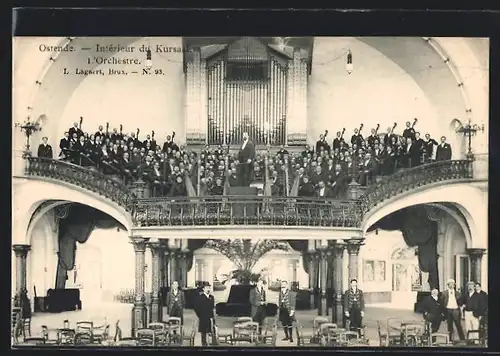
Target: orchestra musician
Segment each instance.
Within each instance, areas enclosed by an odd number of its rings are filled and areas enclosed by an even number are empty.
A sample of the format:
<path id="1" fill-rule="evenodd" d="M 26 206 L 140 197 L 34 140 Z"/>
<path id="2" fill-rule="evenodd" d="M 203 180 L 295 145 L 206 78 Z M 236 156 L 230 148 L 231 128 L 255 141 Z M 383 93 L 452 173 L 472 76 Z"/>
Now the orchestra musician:
<path id="1" fill-rule="evenodd" d="M 360 147 L 362 143 L 362 141 L 364 141 L 363 137 L 360 133 L 358 129 L 356 129 L 358 128 L 354 129 L 354 133 L 351 138 L 351 144 L 353 145 L 357 145 L 355 146 Z"/>
<path id="2" fill-rule="evenodd" d="M 215 304 L 215 300 L 213 295 L 211 295 L 211 287 L 210 283 L 206 281 L 202 283 L 202 292 L 198 297 L 194 305 L 194 309 L 199 321 L 198 324 L 198 330 L 201 335 L 201 340 L 202 346 L 208 346 L 207 338 L 207 334 L 212 333 L 212 324 L 215 317 L 214 312 Z"/>
<path id="3" fill-rule="evenodd" d="M 409 121 L 407 122 L 406 123 L 406 127 L 403 132 L 403 134 L 402 136 L 406 139 L 411 138 L 412 140 L 412 142 L 415 138 L 415 132 L 414 128 L 413 128 L 411 123 Z"/>
<path id="4" fill-rule="evenodd" d="M 431 163 L 434 158 L 434 146 L 438 145 L 437 141 L 431 138 L 430 134 L 426 133 L 425 136 L 424 146 L 425 152 L 425 163 Z"/>

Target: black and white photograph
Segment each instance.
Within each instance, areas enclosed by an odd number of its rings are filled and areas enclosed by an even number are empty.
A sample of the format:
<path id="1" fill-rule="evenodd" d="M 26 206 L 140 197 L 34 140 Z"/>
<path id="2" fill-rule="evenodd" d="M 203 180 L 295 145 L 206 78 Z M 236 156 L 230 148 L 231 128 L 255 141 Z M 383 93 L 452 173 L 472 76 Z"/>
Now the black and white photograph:
<path id="1" fill-rule="evenodd" d="M 13 36 L 13 47 L 11 348 L 76 348 L 83 347 L 112 348 L 325 347 L 488 347 L 488 227 L 489 39 L 476 37 L 323 37 L 95 37 Z"/>

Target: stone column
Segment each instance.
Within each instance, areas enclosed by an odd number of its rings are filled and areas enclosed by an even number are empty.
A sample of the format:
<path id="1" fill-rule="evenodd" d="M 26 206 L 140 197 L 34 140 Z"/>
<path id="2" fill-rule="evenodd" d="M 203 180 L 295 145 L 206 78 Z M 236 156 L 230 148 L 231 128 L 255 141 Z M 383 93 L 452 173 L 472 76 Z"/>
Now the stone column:
<path id="1" fill-rule="evenodd" d="M 188 260 L 190 256 L 189 251 L 184 251 L 182 254 L 182 277 L 181 275 L 182 284 L 183 288 L 186 288 L 188 284 Z"/>
<path id="2" fill-rule="evenodd" d="M 353 279 L 359 279 L 359 254 L 360 248 L 363 244 L 363 239 L 351 239 L 346 241 L 347 245 L 347 249 L 349 254 L 348 267 L 349 279 L 349 283 Z"/>
<path id="3" fill-rule="evenodd" d="M 328 315 L 327 300 L 327 277 L 328 261 L 331 251 L 327 250 L 321 250 L 319 254 L 320 258 L 319 260 L 320 272 L 320 301 L 318 309 L 318 316 Z"/>
<path id="4" fill-rule="evenodd" d="M 179 265 L 177 259 L 177 255 L 178 255 L 177 251 L 173 250 L 170 250 L 169 257 L 169 285 L 171 285 L 173 281 L 178 281 L 178 272 L 177 270 Z"/>
<path id="5" fill-rule="evenodd" d="M 152 263 L 151 270 L 152 274 L 151 287 L 151 322 L 160 322 L 162 318 L 161 311 L 159 296 L 159 272 L 160 268 L 159 263 L 160 247 L 160 243 L 157 241 L 153 242 L 148 242 L 147 245 L 151 251 L 152 255 Z"/>
<path id="6" fill-rule="evenodd" d="M 334 294 L 335 298 L 334 303 L 334 313 L 332 313 L 332 321 L 338 325 L 343 326 L 343 306 L 342 302 L 343 290 L 343 280 L 342 276 L 343 262 L 343 258 L 345 246 L 345 242 L 337 241 L 334 248 L 334 271 L 335 275 L 334 280 Z"/>
<path id="7" fill-rule="evenodd" d="M 308 268 L 310 297 L 310 308 L 311 310 L 315 308 L 314 297 L 316 281 L 316 266 L 317 258 L 315 253 L 309 251 L 308 256 Z"/>
<path id="8" fill-rule="evenodd" d="M 27 258 L 27 254 L 30 249 L 30 245 L 18 244 L 12 246 L 15 253 L 16 259 L 16 293 L 19 297 L 23 291 L 27 293 L 27 285 L 26 287 L 27 279 L 27 266 L 26 262 Z"/>
<path id="9" fill-rule="evenodd" d="M 131 334 L 134 338 L 136 330 L 141 329 L 146 327 L 146 318 L 147 314 L 146 310 L 144 289 L 145 285 L 145 257 L 146 243 L 150 238 L 138 237 L 131 237 L 131 243 L 133 244 L 135 253 L 135 292 L 134 305 L 132 311 L 132 330 Z"/>
<path id="10" fill-rule="evenodd" d="M 472 281 L 481 283 L 481 279 L 482 277 L 481 272 L 482 258 L 486 250 L 487 249 L 477 248 L 471 248 L 467 250 L 471 263 L 471 279 Z"/>

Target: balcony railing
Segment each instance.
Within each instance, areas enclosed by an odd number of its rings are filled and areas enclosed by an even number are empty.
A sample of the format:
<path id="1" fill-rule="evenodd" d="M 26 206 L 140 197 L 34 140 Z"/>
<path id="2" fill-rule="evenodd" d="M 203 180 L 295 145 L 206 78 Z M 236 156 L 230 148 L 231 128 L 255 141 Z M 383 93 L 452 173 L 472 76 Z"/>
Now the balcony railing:
<path id="1" fill-rule="evenodd" d="M 359 203 L 354 201 L 320 200 L 316 199 L 286 198 L 226 196 L 219 197 L 194 197 L 168 200 L 164 198 L 146 199 L 140 199 L 136 201 L 132 215 L 134 225 L 139 226 L 205 226 L 240 225 L 306 226 L 329 227 L 358 227 L 361 221 L 361 212 Z"/>
<path id="2" fill-rule="evenodd" d="M 58 160 L 36 157 L 28 157 L 25 172 L 26 176 L 36 176 L 50 178 L 72 184 L 103 196 L 111 200 L 119 205 L 129 211 L 133 210 L 133 203 L 135 198 L 131 191 L 118 179 L 106 175 L 94 169 L 80 166 Z"/>
<path id="3" fill-rule="evenodd" d="M 162 197 L 147 199 L 137 199 L 131 189 L 123 184 L 121 180 L 92 169 L 57 160 L 33 157 L 27 157 L 26 175 L 49 178 L 72 184 L 98 194 L 113 201 L 130 212 L 135 226 L 151 226 L 250 225 L 348 227 L 359 228 L 364 214 L 382 202 L 397 195 L 418 187 L 441 181 L 473 178 L 472 162 L 467 160 L 441 161 L 398 172 L 368 187 L 359 199 L 346 201 L 311 198 L 257 196 L 248 197 L 236 196 L 190 197 Z"/>
<path id="4" fill-rule="evenodd" d="M 385 177 L 380 181 L 368 187 L 365 192 L 360 198 L 361 209 L 363 214 L 384 201 L 415 188 L 437 182 L 460 179 L 473 179 L 472 161 L 466 160 L 450 160 L 448 161 L 440 161 L 400 171 L 390 176 Z"/>

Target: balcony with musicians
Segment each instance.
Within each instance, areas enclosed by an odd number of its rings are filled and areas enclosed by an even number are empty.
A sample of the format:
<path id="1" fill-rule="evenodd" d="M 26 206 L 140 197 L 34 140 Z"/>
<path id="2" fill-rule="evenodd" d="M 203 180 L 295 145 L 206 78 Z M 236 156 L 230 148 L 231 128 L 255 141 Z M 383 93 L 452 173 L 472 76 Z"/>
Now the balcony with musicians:
<path id="1" fill-rule="evenodd" d="M 241 38 L 166 38 L 172 46 L 190 49 L 180 54 L 145 51 L 147 69 L 169 74 L 129 78 L 68 77 L 64 92 L 58 89 L 62 80 L 56 70 L 48 69 L 27 121 L 19 125 L 14 141 L 26 148 L 14 167 L 18 197 L 25 197 L 26 208 L 15 244 L 16 307 L 26 310 L 14 326 L 16 340 L 31 339 L 21 325 L 33 315 L 33 328 L 41 326 L 35 317 L 61 311 L 73 324 L 85 321 L 66 313 L 81 313 L 100 327 L 56 327 L 54 344 L 71 338 L 74 344 L 102 344 L 104 329 L 116 328 L 116 338 L 105 336 L 110 345 L 205 345 L 211 342 L 222 345 L 285 346 L 307 344 L 329 346 L 368 345 L 438 345 L 427 330 L 427 302 L 437 288 L 441 305 L 450 278 L 465 297 L 457 299 L 457 309 L 467 312 L 466 289 L 471 281 L 487 290 L 487 224 L 470 209 L 487 195 L 487 177 L 481 167 L 487 157 L 485 118 L 479 118 L 463 103 L 462 88 L 438 54 L 423 38 Z M 444 323 L 432 332 L 446 334 L 448 343 L 468 338 L 454 335 Z M 154 49 L 160 38 L 139 38 L 132 44 Z M 483 302 L 476 303 L 477 320 L 485 320 Z M 389 311 L 402 319 L 392 324 L 385 317 Z M 82 62 L 77 54 L 67 53 L 68 61 Z M 107 320 L 95 320 L 108 307 Z M 477 341 L 484 343 L 484 321 Z M 411 60 L 416 47 L 422 59 Z M 398 47 L 409 49 L 402 60 Z"/>

